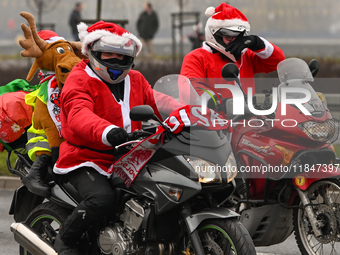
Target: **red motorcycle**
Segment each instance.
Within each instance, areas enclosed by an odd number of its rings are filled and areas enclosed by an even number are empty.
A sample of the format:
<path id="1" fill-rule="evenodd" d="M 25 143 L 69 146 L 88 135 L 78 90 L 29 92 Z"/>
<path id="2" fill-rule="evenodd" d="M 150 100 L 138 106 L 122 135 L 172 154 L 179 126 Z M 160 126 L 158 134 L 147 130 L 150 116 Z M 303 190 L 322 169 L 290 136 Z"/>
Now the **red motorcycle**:
<path id="1" fill-rule="evenodd" d="M 338 120 L 333 118 L 325 103 L 319 97 L 310 84 L 319 69 L 317 61 L 312 61 L 309 66 L 301 59 L 293 58 L 282 61 L 278 66 L 278 75 L 281 84 L 272 91 L 278 93 L 278 99 L 276 111 L 268 115 L 258 115 L 243 119 L 238 116 L 233 121 L 239 123 L 233 127 L 232 146 L 238 165 L 237 187 L 228 203 L 237 212 L 241 215 L 241 222 L 246 227 L 253 239 L 255 246 L 267 246 L 280 243 L 286 240 L 293 231 L 299 248 L 302 254 L 336 254 L 340 249 L 340 183 L 338 179 L 340 175 L 339 163 L 332 143 L 337 139 L 339 131 Z M 266 96 L 263 104 L 254 107 L 258 110 L 267 110 L 271 108 L 270 99 L 271 92 L 266 91 Z M 306 97 L 310 92 L 310 99 L 306 102 L 294 105 L 288 103 Z M 228 76 L 238 77 L 238 73 L 234 72 Z M 304 110 L 308 111 L 311 115 L 306 115 Z M 282 110 L 285 106 L 286 116 Z"/>

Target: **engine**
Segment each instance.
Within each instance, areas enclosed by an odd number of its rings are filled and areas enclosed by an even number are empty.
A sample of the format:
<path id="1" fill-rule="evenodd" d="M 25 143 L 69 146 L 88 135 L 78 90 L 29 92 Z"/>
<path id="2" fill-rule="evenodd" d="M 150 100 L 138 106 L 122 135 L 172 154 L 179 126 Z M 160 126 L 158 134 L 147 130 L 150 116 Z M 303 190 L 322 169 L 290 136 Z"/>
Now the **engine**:
<path id="1" fill-rule="evenodd" d="M 120 216 L 120 220 L 124 223 L 117 223 L 113 226 L 106 227 L 100 234 L 98 241 L 99 246 L 101 250 L 104 254 L 123 255 L 131 254 L 137 252 L 137 246 L 136 241 L 132 237 L 134 233 L 140 229 L 145 213 L 145 209 L 136 200 L 132 199 L 127 201 L 123 212 Z"/>

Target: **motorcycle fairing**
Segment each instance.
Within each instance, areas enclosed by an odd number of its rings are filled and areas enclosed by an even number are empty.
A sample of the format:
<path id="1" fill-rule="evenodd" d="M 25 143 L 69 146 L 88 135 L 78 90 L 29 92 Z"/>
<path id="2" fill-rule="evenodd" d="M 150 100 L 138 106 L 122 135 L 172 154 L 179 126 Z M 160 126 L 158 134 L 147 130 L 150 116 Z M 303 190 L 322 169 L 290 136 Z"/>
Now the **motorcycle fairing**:
<path id="1" fill-rule="evenodd" d="M 12 202 L 9 213 L 10 215 L 14 215 L 14 218 L 16 222 L 20 222 L 25 221 L 31 211 L 37 206 L 43 202 L 44 198 L 40 196 L 34 194 L 29 191 L 26 186 L 22 186 L 15 190 L 13 197 Z"/>
<path id="2" fill-rule="evenodd" d="M 130 186 L 139 193 L 145 196 L 150 198 L 155 201 L 155 214 L 158 215 L 173 208 L 187 200 L 191 198 L 201 191 L 202 187 L 200 182 L 193 181 L 186 177 L 158 163 L 154 162 L 149 164 L 141 170 L 135 180 Z M 174 185 L 177 187 L 182 189 L 182 195 L 179 201 L 177 202 L 173 200 L 160 188 L 159 184 L 170 185 Z M 179 165 L 178 167 L 184 167 Z M 181 156 L 175 156 L 178 157 L 183 157 Z M 175 185 L 174 180 L 176 180 Z"/>
<path id="3" fill-rule="evenodd" d="M 270 204 L 256 207 L 242 211 L 241 215 L 240 220 L 249 232 L 250 235 L 254 242 L 255 246 L 265 246 L 274 245 L 285 241 L 291 234 L 293 230 L 292 213 L 292 209 L 283 208 L 280 204 Z"/>

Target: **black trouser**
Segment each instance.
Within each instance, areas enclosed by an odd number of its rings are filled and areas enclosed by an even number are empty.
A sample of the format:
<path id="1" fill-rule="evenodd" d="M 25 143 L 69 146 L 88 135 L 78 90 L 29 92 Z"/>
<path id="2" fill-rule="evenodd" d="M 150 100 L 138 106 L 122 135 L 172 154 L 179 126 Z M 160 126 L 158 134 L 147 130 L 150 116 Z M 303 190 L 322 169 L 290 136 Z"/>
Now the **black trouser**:
<path id="1" fill-rule="evenodd" d="M 79 204 L 67 218 L 60 229 L 59 234 L 62 241 L 67 245 L 74 245 L 81 237 L 84 232 L 87 231 L 90 225 L 95 224 L 100 221 L 111 212 L 115 204 L 115 194 L 110 185 L 106 176 L 102 175 L 92 168 L 88 167 L 82 167 L 67 174 L 67 179 L 77 190 L 83 199 Z"/>

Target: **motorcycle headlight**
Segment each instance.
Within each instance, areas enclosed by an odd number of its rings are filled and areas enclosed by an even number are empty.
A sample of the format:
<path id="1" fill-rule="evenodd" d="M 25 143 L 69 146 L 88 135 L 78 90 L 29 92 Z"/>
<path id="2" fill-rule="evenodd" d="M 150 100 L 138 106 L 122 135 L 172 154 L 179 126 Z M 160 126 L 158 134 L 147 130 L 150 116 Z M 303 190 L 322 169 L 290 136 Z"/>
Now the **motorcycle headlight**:
<path id="1" fill-rule="evenodd" d="M 227 181 L 229 182 L 233 180 L 237 175 L 237 165 L 236 160 L 232 152 L 231 152 L 225 165 L 225 168 L 228 174 L 228 178 Z"/>
<path id="2" fill-rule="evenodd" d="M 164 193 L 170 197 L 173 200 L 177 202 L 179 201 L 182 195 L 183 191 L 181 188 L 174 186 L 171 185 L 171 186 L 163 184 L 158 184 L 158 185 Z"/>
<path id="3" fill-rule="evenodd" d="M 222 177 L 221 173 L 216 165 L 212 163 L 202 159 L 195 157 L 189 156 L 185 156 L 186 159 L 188 163 L 192 166 L 199 177 L 199 182 L 202 183 L 222 183 Z"/>
<path id="4" fill-rule="evenodd" d="M 337 138 L 339 133 L 339 129 L 338 120 L 334 119 L 330 119 L 328 120 L 323 122 L 309 121 L 298 124 L 298 127 L 313 140 L 319 142 L 330 142 L 330 143 L 334 142 Z"/>

